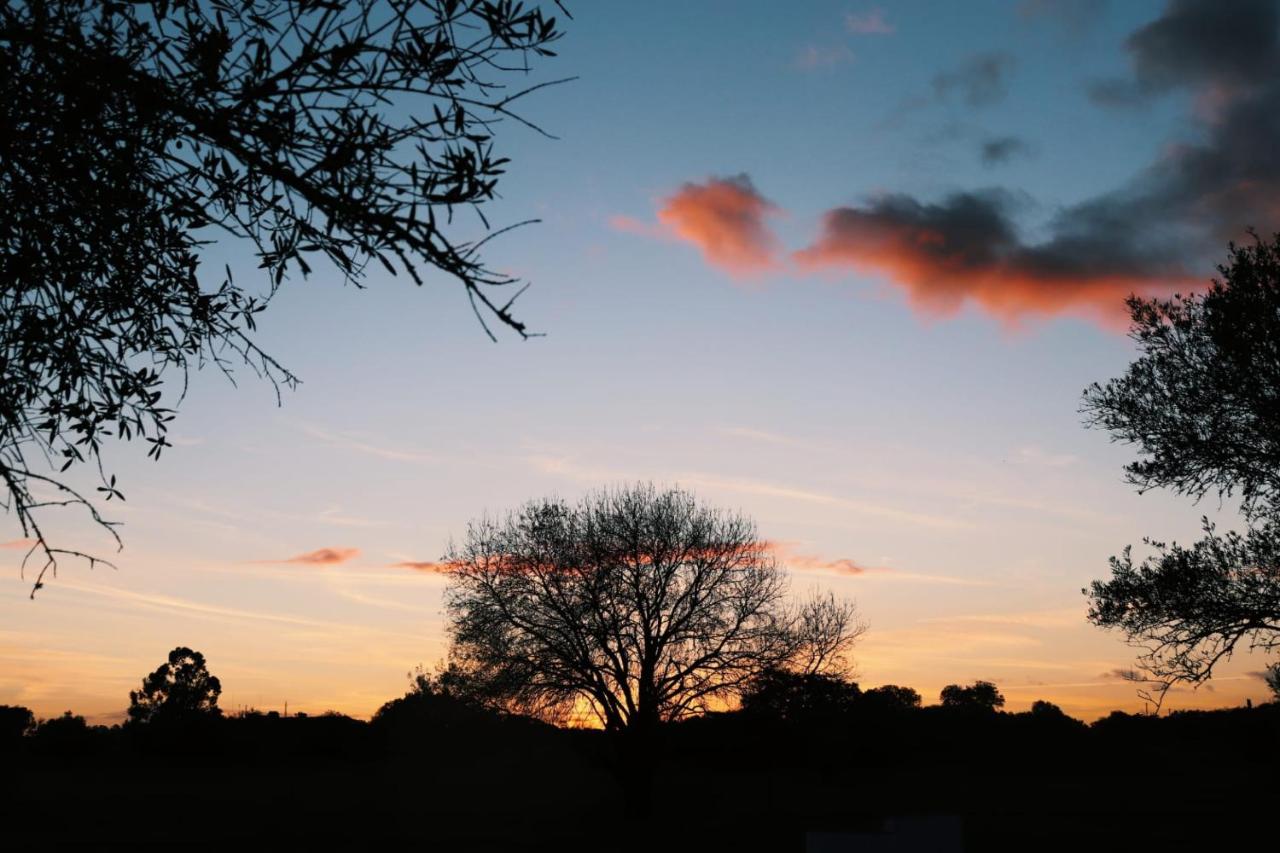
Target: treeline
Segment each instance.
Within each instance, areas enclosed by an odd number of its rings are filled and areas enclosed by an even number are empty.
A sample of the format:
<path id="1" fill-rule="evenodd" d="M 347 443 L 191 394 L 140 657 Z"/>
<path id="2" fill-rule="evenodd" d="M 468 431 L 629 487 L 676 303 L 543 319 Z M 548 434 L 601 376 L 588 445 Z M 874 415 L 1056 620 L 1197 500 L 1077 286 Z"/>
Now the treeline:
<path id="1" fill-rule="evenodd" d="M 736 773 L 778 767 L 809 768 L 825 778 L 877 768 L 1014 766 L 1035 763 L 1088 772 L 1102 770 L 1109 756 L 1124 755 L 1126 763 L 1151 771 L 1192 762 L 1272 765 L 1280 752 L 1280 703 L 1210 711 L 1178 711 L 1159 716 L 1115 713 L 1086 725 L 1049 702 L 1037 701 L 1028 712 L 1003 712 L 1004 698 L 989 681 L 943 688 L 939 704 L 926 706 L 915 689 L 890 685 L 866 690 L 840 677 L 771 671 L 753 682 L 734 711 L 710 712 L 662 727 L 662 751 L 666 763 L 702 765 Z M 122 760 L 151 757 L 212 762 L 379 761 L 430 754 L 436 763 L 477 760 L 487 754 L 520 753 L 608 767 L 613 764 L 613 745 L 607 733 L 593 728 L 558 728 L 527 716 L 498 711 L 447 682 L 419 672 L 406 696 L 385 703 L 368 722 L 334 712 L 312 715 L 247 710 L 226 716 L 206 694 L 198 701 L 178 683 L 169 684 L 160 697 L 133 694 L 129 720 L 114 726 L 92 725 L 72 712 L 40 721 L 24 706 L 0 706 L 0 752 L 33 761 Z M 184 676 L 209 685 L 202 660 Z M 191 650 L 179 649 L 174 656 L 190 660 Z"/>

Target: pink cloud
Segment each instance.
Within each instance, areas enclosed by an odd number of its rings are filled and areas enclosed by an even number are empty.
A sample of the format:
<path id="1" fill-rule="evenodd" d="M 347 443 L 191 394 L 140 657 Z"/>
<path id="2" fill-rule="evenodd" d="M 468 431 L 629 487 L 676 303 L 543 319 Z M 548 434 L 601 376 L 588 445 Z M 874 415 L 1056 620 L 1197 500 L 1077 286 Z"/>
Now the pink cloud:
<path id="1" fill-rule="evenodd" d="M 619 214 L 609 217 L 608 223 L 612 229 L 621 232 L 653 238 L 662 238 L 669 235 L 659 225 L 645 222 L 629 216 Z"/>
<path id="2" fill-rule="evenodd" d="M 314 565 L 334 565 L 344 563 L 360 555 L 360 550 L 356 548 L 323 548 L 274 562 Z"/>
<path id="3" fill-rule="evenodd" d="M 449 567 L 449 563 L 430 561 L 402 561 L 391 564 L 391 568 L 405 568 L 417 571 L 436 573 L 442 573 L 447 571 Z"/>
<path id="4" fill-rule="evenodd" d="M 777 207 L 759 194 L 745 174 L 727 178 L 710 178 L 702 183 L 687 183 L 665 200 L 657 215 L 661 225 L 676 237 L 698 247 L 708 262 L 736 276 L 751 276 L 775 268 L 779 242 L 766 223 L 766 217 L 777 212 Z"/>
<path id="5" fill-rule="evenodd" d="M 36 540 L 30 539 L 19 539 L 0 543 L 0 549 L 29 550 L 32 546 L 36 544 Z"/>
<path id="6" fill-rule="evenodd" d="M 830 559 L 809 554 L 798 553 L 792 543 L 772 541 L 762 543 L 781 563 L 789 568 L 802 571 L 811 571 L 828 572 L 845 575 L 862 575 L 870 569 L 849 558 Z"/>

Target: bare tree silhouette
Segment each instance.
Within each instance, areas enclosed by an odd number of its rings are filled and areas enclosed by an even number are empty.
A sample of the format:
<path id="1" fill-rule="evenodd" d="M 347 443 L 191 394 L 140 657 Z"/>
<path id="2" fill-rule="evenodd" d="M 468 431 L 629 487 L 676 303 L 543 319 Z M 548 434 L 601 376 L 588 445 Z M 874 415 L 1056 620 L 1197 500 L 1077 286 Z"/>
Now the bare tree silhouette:
<path id="1" fill-rule="evenodd" d="M 452 639 L 451 662 L 483 687 L 478 692 L 507 707 L 553 719 L 584 707 L 617 739 L 625 782 L 639 812 L 645 809 L 658 725 L 697 714 L 737 696 L 757 677 L 771 668 L 811 673 L 839 672 L 847 666 L 845 651 L 864 630 L 852 604 L 816 595 L 797 605 L 788 598 L 788 579 L 748 518 L 701 505 L 689 492 L 639 485 L 594 492 L 574 506 L 557 499 L 536 500 L 503 518 L 473 521 L 462 544 L 449 549 L 446 601 Z"/>

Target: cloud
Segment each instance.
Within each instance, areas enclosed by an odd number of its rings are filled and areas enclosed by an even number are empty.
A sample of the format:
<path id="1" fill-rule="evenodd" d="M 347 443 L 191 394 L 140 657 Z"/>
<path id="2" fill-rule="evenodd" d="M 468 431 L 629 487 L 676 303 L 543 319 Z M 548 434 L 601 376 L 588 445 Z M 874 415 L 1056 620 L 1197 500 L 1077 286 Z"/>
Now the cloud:
<path id="1" fill-rule="evenodd" d="M 781 563 L 793 570 L 827 572 L 844 575 L 861 575 L 867 572 L 867 568 L 851 559 L 847 558 L 828 559 L 809 554 L 802 554 L 797 552 L 793 543 L 772 541 L 761 542 Z"/>
<path id="2" fill-rule="evenodd" d="M 1016 7 L 1017 14 L 1026 19 L 1042 18 L 1054 20 L 1062 24 L 1073 34 L 1079 34 L 1095 25 L 1105 14 L 1109 0 L 1022 0 Z"/>
<path id="3" fill-rule="evenodd" d="M 394 568 L 405 568 L 417 571 L 436 573 L 442 573 L 448 570 L 449 564 L 444 562 L 430 561 L 418 561 L 404 560 L 389 565 Z"/>
<path id="4" fill-rule="evenodd" d="M 668 236 L 660 225 L 645 222 L 629 216 L 619 214 L 608 217 L 608 225 L 616 231 L 654 238 L 660 238 Z"/>
<path id="5" fill-rule="evenodd" d="M 777 239 L 764 220 L 778 209 L 755 190 L 748 176 L 744 174 L 724 178 L 710 178 L 702 183 L 687 183 L 665 200 L 658 214 L 658 221 L 675 236 L 698 247 L 708 262 L 736 276 L 752 276 L 776 266 Z"/>
<path id="6" fill-rule="evenodd" d="M 1098 103 L 1125 106 L 1184 86 L 1207 86 L 1226 93 L 1249 88 L 1273 79 L 1280 68 L 1280 4 L 1275 0 L 1234 0 L 1228 4 L 1218 0 L 1171 0 L 1162 16 L 1131 34 L 1125 43 L 1133 66 L 1133 78 L 1098 81 L 1090 87 L 1090 94 Z"/>
<path id="7" fill-rule="evenodd" d="M 311 437 L 338 448 L 398 462 L 431 463 L 441 461 L 438 456 L 408 449 L 387 446 L 367 440 L 355 433 L 335 432 L 310 424 L 303 423 L 298 425 L 302 431 Z"/>
<path id="8" fill-rule="evenodd" d="M 806 45 L 798 54 L 795 61 L 795 66 L 801 70 L 810 71 L 833 68 L 853 61 L 855 56 L 851 49 L 844 45 L 827 46 L 815 45 Z"/>
<path id="9" fill-rule="evenodd" d="M 36 540 L 32 539 L 18 539 L 0 543 L 0 549 L 29 550 L 32 546 L 36 544 Z"/>
<path id="10" fill-rule="evenodd" d="M 775 556 L 784 567 L 794 571 L 824 573 L 881 581 L 970 586 L 991 586 L 988 582 L 950 576 L 899 571 L 885 567 L 869 566 L 849 558 L 828 558 L 800 552 L 796 543 L 781 541 L 764 541 L 759 544 Z"/>
<path id="11" fill-rule="evenodd" d="M 845 27 L 848 32 L 860 35 L 887 35 L 896 32 L 896 26 L 887 22 L 883 9 L 876 7 L 860 13 L 846 13 L 845 18 Z"/>
<path id="12" fill-rule="evenodd" d="M 1193 281 L 1168 243 L 1149 244 L 1137 232 L 1140 223 L 1108 216 L 1109 209 L 1071 209 L 1056 217 L 1049 241 L 1031 245 L 1021 240 L 1011 215 L 1017 197 L 1002 190 L 957 193 L 938 203 L 924 203 L 906 194 L 888 194 L 859 207 L 836 208 L 824 216 L 821 235 L 812 245 L 793 255 L 803 269 L 842 267 L 885 275 L 905 289 L 912 305 L 928 313 L 950 315 L 971 300 L 998 317 L 1011 321 L 1026 315 L 1072 312 L 1114 319 L 1123 314 L 1125 296 Z"/>
<path id="13" fill-rule="evenodd" d="M 986 106 L 997 102 L 1005 97 L 1007 79 L 1015 65 L 1015 59 L 1009 54 L 997 51 L 973 55 L 957 69 L 937 74 L 933 79 L 933 86 L 936 97 L 940 100 L 944 100 L 958 93 L 969 106 L 977 107 Z"/>
<path id="14" fill-rule="evenodd" d="M 282 560 L 270 562 L 293 563 L 311 565 L 334 565 L 346 562 L 360 555 L 360 550 L 356 548 L 322 548 L 317 550 L 301 554 Z"/>
<path id="15" fill-rule="evenodd" d="M 1017 157 L 1031 155 L 1034 151 L 1034 147 L 1028 142 L 1020 137 L 1010 135 L 988 138 L 980 144 L 980 157 L 983 165 L 989 167 L 1006 163 Z"/>

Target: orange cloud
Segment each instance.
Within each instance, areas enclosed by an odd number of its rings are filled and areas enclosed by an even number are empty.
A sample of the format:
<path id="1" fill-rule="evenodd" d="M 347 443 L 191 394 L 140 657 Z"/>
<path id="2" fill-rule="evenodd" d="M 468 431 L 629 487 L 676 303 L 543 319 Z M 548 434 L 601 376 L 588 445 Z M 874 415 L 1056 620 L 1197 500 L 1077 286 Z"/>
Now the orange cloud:
<path id="1" fill-rule="evenodd" d="M 18 549 L 27 550 L 36 544 L 36 540 L 30 539 L 19 539 L 0 543 L 0 549 Z"/>
<path id="2" fill-rule="evenodd" d="M 440 573 L 447 571 L 449 567 L 449 563 L 429 561 L 402 561 L 391 564 L 392 568 L 406 568 L 418 571 Z"/>
<path id="3" fill-rule="evenodd" d="M 305 553 L 275 562 L 304 564 L 311 565 L 333 565 L 346 562 L 360 555 L 360 550 L 356 548 L 322 548 L 314 551 Z"/>
<path id="4" fill-rule="evenodd" d="M 703 183 L 686 183 L 674 194 L 665 200 L 657 215 L 662 226 L 675 236 L 698 247 L 708 262 L 736 276 L 752 276 L 775 267 L 779 243 L 765 221 L 766 217 L 776 212 L 777 208 L 757 192 L 746 174 L 725 178 L 710 178 Z M 634 231 L 629 220 L 625 225 L 615 222 L 615 226 Z"/>
<path id="5" fill-rule="evenodd" d="M 793 545 L 789 543 L 767 541 L 762 544 L 782 563 L 789 568 L 802 571 L 823 571 L 846 575 L 861 575 L 869 570 L 852 559 L 844 558 L 830 559 L 817 556 L 797 553 Z"/>
<path id="6" fill-rule="evenodd" d="M 1119 324 L 1128 316 L 1124 300 L 1132 293 L 1144 294 L 1196 287 L 1200 282 L 1174 262 L 1161 261 L 1156 253 L 1134 251 L 1121 240 L 1103 241 L 1091 233 L 1067 233 L 1035 246 L 1021 242 L 1006 210 L 1008 199 L 1000 193 L 961 193 L 931 205 L 905 195 L 888 195 L 860 208 L 839 208 L 826 213 L 818 240 L 792 256 L 801 269 L 844 268 L 885 275 L 905 290 L 914 308 L 948 316 L 970 301 L 1008 322 L 1027 315 L 1082 314 Z"/>

